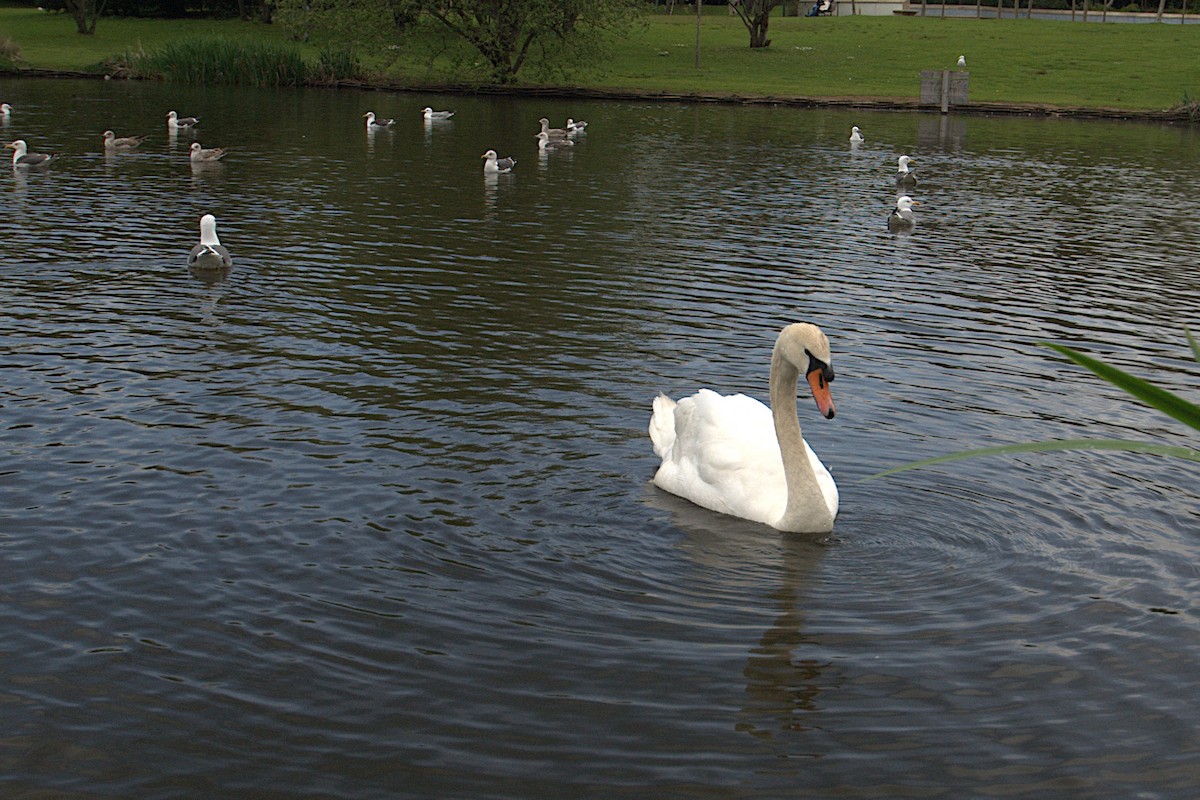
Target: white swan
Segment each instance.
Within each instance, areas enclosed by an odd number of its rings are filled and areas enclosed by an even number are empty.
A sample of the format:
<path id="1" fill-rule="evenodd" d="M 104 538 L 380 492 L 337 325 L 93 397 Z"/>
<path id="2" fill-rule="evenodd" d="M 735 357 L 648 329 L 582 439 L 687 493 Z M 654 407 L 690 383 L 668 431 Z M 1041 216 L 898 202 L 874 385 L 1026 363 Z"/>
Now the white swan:
<path id="1" fill-rule="evenodd" d="M 773 350 L 769 384 L 771 408 L 743 394 L 724 396 L 706 389 L 677 403 L 664 395 L 655 398 L 649 429 L 655 452 L 663 459 L 653 479 L 656 486 L 706 508 L 792 532 L 823 533 L 831 531 L 838 509 L 838 490 L 830 473 L 802 437 L 798 420 L 796 394 L 799 375 L 805 374 L 821 414 L 830 419 L 836 414 L 828 385 L 833 379 L 828 339 L 815 324 L 796 323 L 782 329 Z"/>

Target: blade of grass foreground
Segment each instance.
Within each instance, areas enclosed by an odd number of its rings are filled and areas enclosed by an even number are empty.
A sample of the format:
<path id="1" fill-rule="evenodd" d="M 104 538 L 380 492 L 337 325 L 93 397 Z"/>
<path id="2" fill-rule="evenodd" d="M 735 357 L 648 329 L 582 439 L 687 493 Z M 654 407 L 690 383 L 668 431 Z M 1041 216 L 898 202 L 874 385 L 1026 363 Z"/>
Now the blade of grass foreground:
<path id="1" fill-rule="evenodd" d="M 1117 439 L 1072 439 L 1068 440 L 1053 440 L 989 447 L 957 452 L 905 464 L 861 478 L 860 482 L 874 479 L 917 468 L 976 457 L 1009 454 L 1074 450 L 1101 450 L 1143 453 L 1173 457 L 1200 462 L 1200 451 L 1180 447 Z"/>
<path id="2" fill-rule="evenodd" d="M 1121 370 L 1078 352 L 1066 346 L 1043 342 L 1039 343 L 1051 348 L 1145 403 L 1180 421 L 1196 430 L 1200 430 L 1200 407 L 1180 397 Z M 1192 347 L 1196 348 L 1196 343 L 1192 339 Z"/>
<path id="3" fill-rule="evenodd" d="M 1072 450 L 1106 450 L 1145 453 L 1168 456 L 1200 462 L 1200 452 L 1189 448 L 1115 439 L 1074 439 L 1070 440 L 1053 440 L 989 447 L 957 452 L 905 464 L 862 478 L 862 482 L 912 469 L 970 458 L 994 455 Z M 1068 347 L 1046 342 L 1039 342 L 1082 366 L 1136 398 L 1197 430 L 1200 430 L 1200 407 L 1168 391 Z M 1185 325 L 1185 331 L 1195 359 L 1200 363 L 1200 344 Z"/>

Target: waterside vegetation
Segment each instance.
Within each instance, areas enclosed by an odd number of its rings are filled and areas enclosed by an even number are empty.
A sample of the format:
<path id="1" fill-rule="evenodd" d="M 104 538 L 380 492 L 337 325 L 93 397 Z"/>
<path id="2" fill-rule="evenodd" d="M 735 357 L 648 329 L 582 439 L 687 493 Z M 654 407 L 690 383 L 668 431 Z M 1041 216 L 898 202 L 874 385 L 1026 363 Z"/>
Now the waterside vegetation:
<path id="1" fill-rule="evenodd" d="M 698 68 L 696 20 L 687 14 L 644 13 L 623 35 L 608 42 L 602 57 L 568 50 L 555 53 L 544 47 L 515 78 L 518 85 L 741 98 L 826 98 L 911 101 L 917 94 L 922 69 L 952 69 L 959 53 L 968 54 L 971 102 L 1045 105 L 1069 108 L 1145 110 L 1188 109 L 1188 101 L 1200 92 L 1200 25 L 1075 23 L 1038 20 L 991 20 L 907 17 L 782 17 L 772 20 L 770 47 L 748 48 L 745 26 L 723 8 L 707 9 L 701 25 Z M 360 27 L 353 41 L 342 32 L 310 21 L 302 35 L 292 26 L 257 21 L 105 18 L 92 36 L 79 36 L 69 18 L 28 8 L 0 7 L 0 30 L 8 42 L 0 56 L 0 67 L 87 71 L 175 80 L 197 79 L 179 63 L 202 51 L 217 59 L 239 59 L 238 52 L 276 53 L 281 62 L 305 61 L 305 82 L 356 79 L 383 85 L 436 88 L 493 84 L 491 67 L 469 43 L 430 19 L 420 19 L 399 30 L 389 23 Z M 261 61 L 263 75 L 248 81 L 274 86 L 280 69 Z M 253 52 L 226 46 L 216 41 L 241 42 Z"/>

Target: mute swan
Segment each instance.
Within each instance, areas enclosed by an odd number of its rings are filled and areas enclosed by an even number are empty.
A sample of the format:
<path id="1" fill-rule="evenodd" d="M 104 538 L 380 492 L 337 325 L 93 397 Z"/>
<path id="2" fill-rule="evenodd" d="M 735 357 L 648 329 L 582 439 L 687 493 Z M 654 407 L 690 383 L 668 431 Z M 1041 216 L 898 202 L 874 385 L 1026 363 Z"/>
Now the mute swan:
<path id="1" fill-rule="evenodd" d="M 188 266 L 193 269 L 202 270 L 227 270 L 233 265 L 230 253 L 220 242 L 216 232 L 216 218 L 210 214 L 205 214 L 200 221 L 201 238 L 199 243 L 193 246 L 188 256 Z"/>
<path id="2" fill-rule="evenodd" d="M 834 479 L 802 437 L 797 415 L 797 387 L 799 375 L 805 374 L 822 416 L 833 418 L 835 410 L 828 384 L 834 378 L 827 336 L 815 325 L 798 322 L 781 330 L 772 353 L 769 384 L 771 408 L 743 394 L 724 396 L 707 389 L 676 402 L 661 394 L 654 401 L 649 431 L 656 454 L 663 458 L 653 480 L 658 487 L 708 509 L 763 523 L 783 531 L 813 533 L 831 532 L 838 508 L 838 492 Z"/>
<path id="3" fill-rule="evenodd" d="M 896 208 L 891 213 L 888 218 L 888 229 L 892 232 L 901 232 L 912 231 L 917 223 L 912 207 L 920 204 L 907 195 L 902 195 L 897 200 Z"/>
<path id="4" fill-rule="evenodd" d="M 169 129 L 189 129 L 198 125 L 200 119 L 193 117 L 179 118 L 176 111 L 170 111 L 167 116 Z"/>

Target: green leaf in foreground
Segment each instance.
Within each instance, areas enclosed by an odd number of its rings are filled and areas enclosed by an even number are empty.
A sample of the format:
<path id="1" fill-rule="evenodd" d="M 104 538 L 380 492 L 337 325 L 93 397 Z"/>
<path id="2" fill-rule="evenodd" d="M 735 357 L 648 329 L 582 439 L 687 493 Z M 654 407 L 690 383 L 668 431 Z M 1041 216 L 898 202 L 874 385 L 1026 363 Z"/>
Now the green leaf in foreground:
<path id="1" fill-rule="evenodd" d="M 1073 439 L 1044 441 L 989 447 L 957 452 L 901 465 L 866 477 L 863 481 L 936 464 L 983 456 L 1070 450 L 1110 450 L 1154 454 L 1200 462 L 1200 451 L 1188 448 L 1117 439 Z M 1200 407 L 1170 392 L 1112 366 L 1065 346 L 1045 342 L 1041 342 L 1136 398 L 1197 430 L 1200 430 Z M 1185 326 L 1185 331 L 1194 357 L 1200 363 L 1200 344 Z"/>
<path id="2" fill-rule="evenodd" d="M 1200 431 L 1200 407 L 1180 397 L 1121 370 L 1064 346 L 1050 343 L 1042 342 L 1042 344 L 1055 350 L 1147 404 Z"/>
<path id="3" fill-rule="evenodd" d="M 1053 440 L 1005 445 L 962 451 L 908 463 L 865 477 L 863 481 L 875 479 L 896 473 L 942 463 L 984 456 L 1037 452 L 1045 452 L 1069 450 L 1104 450 L 1143 453 L 1175 457 L 1200 462 L 1200 451 L 1180 447 L 1117 439 L 1071 439 L 1067 440 Z"/>

